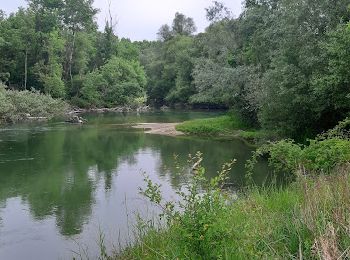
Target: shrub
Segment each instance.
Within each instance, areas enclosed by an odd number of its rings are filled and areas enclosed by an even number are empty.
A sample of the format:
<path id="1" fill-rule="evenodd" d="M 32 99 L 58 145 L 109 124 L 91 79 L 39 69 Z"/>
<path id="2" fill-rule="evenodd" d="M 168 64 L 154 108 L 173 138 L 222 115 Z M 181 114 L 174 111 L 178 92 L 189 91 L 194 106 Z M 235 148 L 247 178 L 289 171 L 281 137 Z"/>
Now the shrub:
<path id="1" fill-rule="evenodd" d="M 51 119 L 54 117 L 63 116 L 67 112 L 69 107 L 67 103 L 59 99 L 53 99 L 51 96 L 42 94 L 36 91 L 19 91 L 7 90 L 4 85 L 0 85 L 0 122 L 7 122 L 12 123 L 26 119 L 28 116 L 35 117 L 46 117 L 47 119 Z"/>
<path id="2" fill-rule="evenodd" d="M 205 179 L 205 169 L 201 166 L 202 154 L 198 152 L 190 161 L 193 164 L 191 181 L 187 184 L 185 189 L 178 189 L 177 192 L 180 198 L 177 202 L 165 201 L 162 197 L 159 185 L 155 184 L 147 177 L 145 179 L 147 186 L 146 190 L 141 190 L 142 194 L 144 195 L 161 208 L 162 212 L 160 217 L 166 219 L 168 226 L 172 227 L 178 235 L 178 240 L 183 251 L 193 253 L 192 257 L 203 257 L 206 259 L 212 259 L 216 254 L 222 239 L 225 235 L 224 231 L 214 227 L 214 223 L 228 211 L 228 205 L 225 198 L 227 194 L 224 193 L 222 189 L 224 185 L 231 168 L 235 161 L 224 164 L 217 177 L 210 180 Z"/>
<path id="3" fill-rule="evenodd" d="M 319 135 L 316 139 L 308 141 L 308 145 L 297 144 L 292 140 L 284 140 L 262 146 L 254 154 L 252 158 L 248 161 L 247 165 L 249 176 L 256 162 L 258 157 L 265 155 L 269 155 L 269 164 L 277 171 L 281 171 L 306 175 L 307 174 L 328 174 L 335 170 L 337 167 L 341 167 L 349 163 L 350 163 L 350 141 L 347 128 L 349 125 L 349 119 L 348 119 L 340 123 L 337 127 L 323 134 Z"/>

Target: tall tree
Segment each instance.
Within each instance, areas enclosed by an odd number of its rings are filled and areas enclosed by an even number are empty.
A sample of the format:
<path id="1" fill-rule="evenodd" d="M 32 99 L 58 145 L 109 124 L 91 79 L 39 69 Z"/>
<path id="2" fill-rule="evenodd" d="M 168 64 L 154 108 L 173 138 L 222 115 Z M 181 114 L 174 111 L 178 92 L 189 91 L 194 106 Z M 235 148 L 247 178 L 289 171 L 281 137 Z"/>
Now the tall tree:
<path id="1" fill-rule="evenodd" d="M 205 9 L 206 11 L 206 17 L 209 22 L 213 23 L 218 22 L 224 20 L 228 20 L 232 18 L 232 13 L 223 3 L 218 1 L 214 1 L 212 6 L 209 7 Z"/>
<path id="2" fill-rule="evenodd" d="M 2 55 L 0 62 L 0 72 L 4 81 L 7 81 L 13 88 L 23 89 L 27 88 L 28 82 L 28 78 L 32 79 L 32 76 L 28 70 L 28 67 L 32 66 L 35 61 L 35 45 L 37 37 L 38 36 L 34 29 L 34 18 L 33 13 L 28 10 L 23 9 L 19 9 L 17 13 L 11 15 L 5 20 L 1 21 L 0 34 L 1 43 L 0 48 Z"/>
<path id="3" fill-rule="evenodd" d="M 66 56 L 64 71 L 66 81 L 70 81 L 71 88 L 75 87 L 74 86 L 73 82 L 73 72 L 74 54 L 76 50 L 80 48 L 79 46 L 76 46 L 77 33 L 81 31 L 90 31 L 96 28 L 96 24 L 94 21 L 94 16 L 98 13 L 98 9 L 93 8 L 93 0 L 66 0 L 62 12 L 64 27 L 67 33 Z"/>
<path id="4" fill-rule="evenodd" d="M 173 33 L 169 25 L 165 24 L 166 25 L 162 25 L 159 30 L 157 34 L 158 38 L 158 40 L 162 41 L 166 41 L 171 39 L 173 37 Z"/>
<path id="5" fill-rule="evenodd" d="M 197 29 L 194 22 L 193 18 L 187 17 L 183 14 L 177 12 L 175 15 L 175 17 L 172 24 L 172 28 L 173 34 L 177 35 L 181 35 L 188 36 L 193 34 Z"/>

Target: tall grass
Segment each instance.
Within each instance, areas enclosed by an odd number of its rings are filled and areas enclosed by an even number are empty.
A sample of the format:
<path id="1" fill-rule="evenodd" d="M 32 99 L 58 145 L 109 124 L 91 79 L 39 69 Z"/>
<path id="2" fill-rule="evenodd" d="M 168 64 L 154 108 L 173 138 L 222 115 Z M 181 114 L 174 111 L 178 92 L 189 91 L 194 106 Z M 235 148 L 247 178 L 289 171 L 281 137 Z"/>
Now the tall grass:
<path id="1" fill-rule="evenodd" d="M 200 239 L 196 239 L 195 234 L 188 233 L 186 227 L 178 222 L 172 222 L 164 229 L 158 229 L 154 227 L 148 227 L 148 232 L 139 238 L 136 245 L 125 250 L 112 258 L 119 259 L 348 259 L 350 255 L 350 169 L 346 167 L 339 170 L 330 176 L 314 177 L 307 177 L 300 179 L 285 189 L 277 188 L 264 189 L 252 188 L 240 194 L 240 199 L 231 202 L 222 196 L 222 203 L 229 206 L 218 207 L 212 212 L 210 222 L 206 224 L 204 213 L 195 216 L 193 225 L 202 227 Z"/>

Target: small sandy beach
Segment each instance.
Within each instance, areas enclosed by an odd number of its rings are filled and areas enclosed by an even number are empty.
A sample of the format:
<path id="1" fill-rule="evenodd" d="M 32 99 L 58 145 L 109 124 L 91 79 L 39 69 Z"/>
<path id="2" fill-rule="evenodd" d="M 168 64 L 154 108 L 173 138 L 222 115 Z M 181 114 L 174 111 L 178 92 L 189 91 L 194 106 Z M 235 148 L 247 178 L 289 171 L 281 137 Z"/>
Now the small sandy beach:
<path id="1" fill-rule="evenodd" d="M 183 133 L 176 130 L 175 127 L 180 123 L 139 123 L 141 124 L 134 125 L 133 128 L 142 129 L 146 130 L 145 131 L 145 133 L 162 135 L 171 136 L 176 136 L 183 135 Z"/>

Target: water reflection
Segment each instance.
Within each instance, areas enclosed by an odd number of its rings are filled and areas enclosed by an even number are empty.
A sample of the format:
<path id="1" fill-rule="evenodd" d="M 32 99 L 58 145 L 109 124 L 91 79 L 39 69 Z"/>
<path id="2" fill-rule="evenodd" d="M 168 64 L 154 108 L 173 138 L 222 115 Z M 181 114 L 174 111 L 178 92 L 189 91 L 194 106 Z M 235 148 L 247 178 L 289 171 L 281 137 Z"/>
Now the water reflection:
<path id="1" fill-rule="evenodd" d="M 61 234 L 66 235 L 73 235 L 81 232 L 82 226 L 91 213 L 91 206 L 94 202 L 93 191 L 101 178 L 105 178 L 105 189 L 110 189 L 113 176 L 112 172 L 117 168 L 119 161 L 127 160 L 132 163 L 132 155 L 140 146 L 145 136 L 138 134 L 123 134 L 122 137 L 112 131 L 106 131 L 96 128 L 74 128 L 72 129 L 54 129 L 45 132 L 19 131 L 9 133 L 10 136 L 2 135 L 2 140 L 11 140 L 2 142 L 0 148 L 1 157 L 0 188 L 0 200 L 3 204 L 8 197 L 20 197 L 28 202 L 33 217 L 37 220 L 43 219 L 48 216 L 54 215 Z M 100 173 L 92 179 L 90 171 Z M 16 134 L 16 141 L 9 137 Z M 33 160 L 26 160 L 26 158 L 33 158 Z"/>

